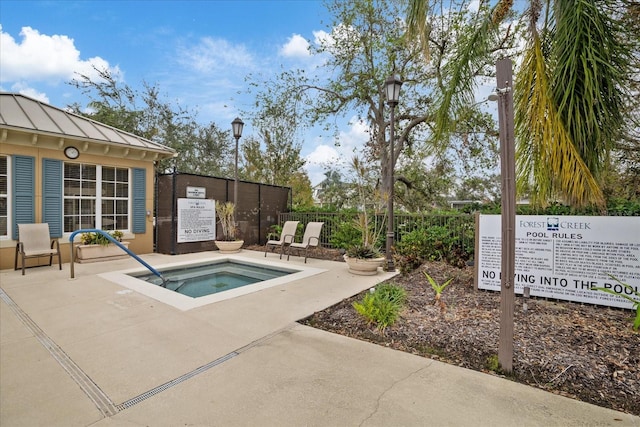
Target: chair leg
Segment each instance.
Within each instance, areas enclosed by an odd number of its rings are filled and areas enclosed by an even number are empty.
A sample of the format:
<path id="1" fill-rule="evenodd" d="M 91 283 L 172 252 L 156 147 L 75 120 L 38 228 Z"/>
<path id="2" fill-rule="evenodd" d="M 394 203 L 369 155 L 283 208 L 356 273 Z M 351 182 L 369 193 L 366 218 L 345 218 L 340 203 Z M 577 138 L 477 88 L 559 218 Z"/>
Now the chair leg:
<path id="1" fill-rule="evenodd" d="M 18 269 L 17 265 L 18 265 L 19 246 L 19 242 L 16 246 L 15 256 L 14 263 L 14 271 Z"/>
<path id="2" fill-rule="evenodd" d="M 23 252 L 22 255 L 22 275 L 25 275 L 25 256 Z"/>

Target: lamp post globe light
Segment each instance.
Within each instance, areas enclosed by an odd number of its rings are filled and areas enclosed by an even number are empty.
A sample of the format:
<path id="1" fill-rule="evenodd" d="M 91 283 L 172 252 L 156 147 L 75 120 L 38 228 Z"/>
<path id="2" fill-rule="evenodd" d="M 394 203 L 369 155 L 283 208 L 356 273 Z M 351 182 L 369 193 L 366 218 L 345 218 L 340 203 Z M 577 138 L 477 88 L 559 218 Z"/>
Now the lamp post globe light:
<path id="1" fill-rule="evenodd" d="M 237 202 L 238 196 L 238 142 L 242 134 L 244 123 L 240 118 L 236 117 L 232 122 L 232 127 L 233 135 L 235 139 L 235 156 L 234 179 L 234 198 L 233 200 L 235 209 L 234 210 L 234 225 L 236 222 Z"/>
<path id="2" fill-rule="evenodd" d="M 393 209 L 394 189 L 394 166 L 395 162 L 394 145 L 394 130 L 395 126 L 394 117 L 394 111 L 399 101 L 400 90 L 402 82 L 395 74 L 386 79 L 385 84 L 385 91 L 387 103 L 390 108 L 390 133 L 388 165 L 388 212 L 387 233 L 385 253 L 386 259 L 385 271 L 395 271 L 395 267 L 392 254 L 392 249 L 394 241 L 394 213 Z"/>

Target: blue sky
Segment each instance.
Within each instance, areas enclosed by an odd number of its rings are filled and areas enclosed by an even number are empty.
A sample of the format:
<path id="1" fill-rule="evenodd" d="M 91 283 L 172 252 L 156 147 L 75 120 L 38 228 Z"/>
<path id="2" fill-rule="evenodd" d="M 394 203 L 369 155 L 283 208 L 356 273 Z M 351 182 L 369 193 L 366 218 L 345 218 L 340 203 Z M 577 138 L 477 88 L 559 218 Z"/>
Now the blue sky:
<path id="1" fill-rule="evenodd" d="M 330 17 L 321 1 L 311 0 L 271 1 L 264 0 L 212 1 L 30 1 L 2 0 L 0 4 L 0 87 L 2 91 L 19 92 L 62 108 L 74 101 L 86 106 L 87 101 L 78 90 L 67 84 L 77 72 L 90 74 L 92 66 L 107 67 L 131 87 L 140 89 L 143 81 L 158 85 L 165 100 L 198 111 L 198 120 L 204 124 L 213 121 L 224 130 L 242 109 L 248 110 L 252 100 L 242 93 L 246 90 L 245 76 L 251 73 L 276 74 L 282 69 L 314 67 L 317 60 L 308 54 L 307 47 L 328 35 Z M 314 185 L 323 179 L 323 164 L 335 161 L 363 143 L 367 137 L 361 125 L 344 123 L 339 149 L 335 147 L 333 139 L 311 132 L 304 136 L 302 155 L 307 159 L 307 170 Z M 244 137 L 253 131 L 248 125 Z"/>

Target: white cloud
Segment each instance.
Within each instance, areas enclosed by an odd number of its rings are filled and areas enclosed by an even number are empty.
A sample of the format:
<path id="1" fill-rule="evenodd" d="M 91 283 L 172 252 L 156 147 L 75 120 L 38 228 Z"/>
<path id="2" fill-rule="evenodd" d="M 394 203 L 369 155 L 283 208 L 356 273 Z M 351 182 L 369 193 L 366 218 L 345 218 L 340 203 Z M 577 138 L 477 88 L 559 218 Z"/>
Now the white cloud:
<path id="1" fill-rule="evenodd" d="M 288 42 L 282 46 L 279 52 L 281 56 L 290 57 L 300 57 L 304 58 L 310 56 L 309 47 L 308 41 L 298 34 L 293 34 L 293 36 L 289 38 Z"/>
<path id="2" fill-rule="evenodd" d="M 200 43 L 194 46 L 186 48 L 179 52 L 177 59 L 179 63 L 193 71 L 194 70 L 206 74 L 223 70 L 243 68 L 252 68 L 254 61 L 252 56 L 243 45 L 238 44 L 234 45 L 223 39 L 215 39 L 210 37 L 206 37 L 201 39 Z"/>
<path id="3" fill-rule="evenodd" d="M 348 129 L 339 133 L 337 146 L 332 142 L 327 142 L 317 138 L 312 145 L 316 148 L 311 152 L 305 156 L 306 164 L 306 169 L 313 186 L 316 185 L 324 179 L 324 171 L 329 167 L 343 172 L 350 162 L 354 154 L 362 150 L 363 146 L 369 140 L 368 126 L 363 122 L 354 117 L 350 120 Z"/>
<path id="4" fill-rule="evenodd" d="M 314 43 L 319 46 L 332 46 L 336 43 L 335 42 L 333 38 L 330 34 L 325 31 L 321 30 L 317 31 L 313 31 L 314 39 Z"/>
<path id="5" fill-rule="evenodd" d="M 330 164 L 333 168 L 339 166 L 340 158 L 341 157 L 334 145 L 322 144 L 315 146 L 315 149 L 305 157 L 306 162 L 305 167 L 313 187 L 323 181 L 325 177 L 324 172 Z"/>
<path id="6" fill-rule="evenodd" d="M 54 84 L 63 81 L 68 81 L 75 77 L 75 73 L 81 73 L 92 76 L 94 66 L 101 69 L 110 69 L 108 62 L 100 57 L 96 57 L 85 60 L 80 60 L 80 52 L 76 49 L 73 39 L 65 35 L 45 35 L 30 27 L 23 27 L 20 34 L 22 40 L 18 41 L 9 34 L 3 31 L 0 25 L 0 70 L 1 68 L 0 78 L 2 82 L 45 82 Z"/>
<path id="7" fill-rule="evenodd" d="M 11 92 L 16 92 L 21 94 L 35 99 L 48 104 L 50 102 L 48 97 L 45 93 L 41 92 L 34 88 L 30 87 L 23 83 L 17 83 L 11 86 Z"/>

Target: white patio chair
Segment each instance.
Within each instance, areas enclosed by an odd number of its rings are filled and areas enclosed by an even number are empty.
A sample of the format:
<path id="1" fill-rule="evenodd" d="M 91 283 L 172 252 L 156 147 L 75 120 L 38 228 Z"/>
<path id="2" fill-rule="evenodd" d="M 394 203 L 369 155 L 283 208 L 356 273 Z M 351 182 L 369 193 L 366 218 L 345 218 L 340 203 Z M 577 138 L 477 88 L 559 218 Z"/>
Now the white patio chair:
<path id="1" fill-rule="evenodd" d="M 19 254 L 22 261 L 22 275 L 25 275 L 25 260 L 29 258 L 35 258 L 49 256 L 49 266 L 51 266 L 53 256 L 58 256 L 59 270 L 62 270 L 59 243 L 57 239 L 50 239 L 49 228 L 48 223 L 40 223 L 38 224 L 18 224 L 18 228 L 19 240 L 16 246 L 14 270 L 18 270 L 18 260 Z"/>
<path id="2" fill-rule="evenodd" d="M 268 240 L 265 246 L 265 258 L 270 247 L 272 252 L 274 251 L 276 247 L 280 246 L 280 260 L 282 258 L 284 247 L 290 245 L 294 240 L 297 227 L 299 221 L 286 221 L 283 226 L 280 236 L 279 240 Z"/>
<path id="3" fill-rule="evenodd" d="M 320 235 L 324 222 L 309 222 L 306 227 L 304 235 L 301 243 L 294 242 L 289 245 L 288 250 L 288 255 L 287 260 L 289 260 L 290 254 L 292 248 L 297 250 L 299 255 L 300 251 L 304 249 L 305 253 L 305 264 L 307 261 L 309 247 L 310 248 L 319 246 L 320 240 Z"/>

